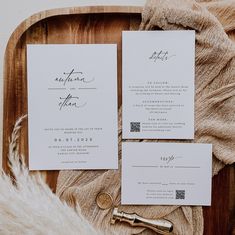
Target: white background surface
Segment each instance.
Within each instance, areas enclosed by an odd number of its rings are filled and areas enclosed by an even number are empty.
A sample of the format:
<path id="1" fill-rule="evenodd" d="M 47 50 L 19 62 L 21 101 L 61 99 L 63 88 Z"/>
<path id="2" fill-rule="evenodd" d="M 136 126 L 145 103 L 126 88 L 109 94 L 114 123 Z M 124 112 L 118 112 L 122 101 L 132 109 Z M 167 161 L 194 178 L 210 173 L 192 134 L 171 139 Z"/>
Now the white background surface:
<path id="1" fill-rule="evenodd" d="M 69 7 L 80 6 L 103 5 L 130 5 L 141 6 L 145 4 L 145 0 L 87 0 L 19 0 L 21 1 L 15 0 L 0 0 L 0 157 L 2 154 L 2 127 L 3 119 L 2 121 L 3 95 L 3 61 L 6 45 L 9 38 L 11 34 L 18 25 L 25 19 L 37 12 L 50 9 L 56 8 Z M 1 162 L 1 156 L 0 159 L 0 166 L 2 165 Z"/>

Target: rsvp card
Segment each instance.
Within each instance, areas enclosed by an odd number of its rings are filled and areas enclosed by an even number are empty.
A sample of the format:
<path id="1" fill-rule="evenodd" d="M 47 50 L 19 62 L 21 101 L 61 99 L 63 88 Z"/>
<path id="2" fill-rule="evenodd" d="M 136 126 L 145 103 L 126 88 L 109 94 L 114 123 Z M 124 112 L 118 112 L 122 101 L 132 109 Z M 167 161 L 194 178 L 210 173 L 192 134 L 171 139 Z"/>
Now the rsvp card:
<path id="1" fill-rule="evenodd" d="M 122 81 L 123 87 L 123 139 L 194 139 L 194 75 L 195 53 L 195 32 L 188 30 L 186 31 L 123 31 L 123 77 Z"/>
<path id="2" fill-rule="evenodd" d="M 162 143 L 144 142 L 140 143 L 132 142 L 126 142 L 122 144 L 122 181 L 121 200 L 122 204 L 145 205 L 205 205 L 209 206 L 211 203 L 211 189 L 212 167 L 212 145 L 208 144 L 196 144 Z"/>
<path id="3" fill-rule="evenodd" d="M 117 50 L 116 45 L 108 44 L 106 45 L 96 44 L 82 45 L 27 45 L 28 96 L 29 138 L 29 170 L 85 169 L 116 169 L 118 165 L 117 96 Z"/>

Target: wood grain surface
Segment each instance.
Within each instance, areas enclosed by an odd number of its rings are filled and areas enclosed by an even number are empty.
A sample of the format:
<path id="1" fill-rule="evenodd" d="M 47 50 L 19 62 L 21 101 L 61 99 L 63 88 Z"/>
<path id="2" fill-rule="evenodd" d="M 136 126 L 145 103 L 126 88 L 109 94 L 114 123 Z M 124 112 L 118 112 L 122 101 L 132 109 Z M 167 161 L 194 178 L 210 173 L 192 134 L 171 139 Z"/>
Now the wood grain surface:
<path id="1" fill-rule="evenodd" d="M 141 7 L 135 7 L 103 6 L 101 7 L 80 7 L 60 9 L 41 12 L 32 16 L 20 24 L 14 32 L 9 40 L 5 55 L 4 74 L 4 112 L 3 135 L 3 168 L 8 171 L 7 163 L 8 141 L 11 132 L 16 119 L 22 115 L 27 114 L 27 86 L 26 63 L 26 44 L 73 44 L 96 43 L 116 43 L 118 46 L 118 101 L 120 106 L 122 102 L 121 97 L 121 81 L 122 65 L 121 34 L 123 30 L 137 30 L 141 19 Z M 225 235 L 232 234 L 232 228 L 235 221 L 235 173 L 234 166 L 227 166 L 218 175 L 213 178 L 212 207 L 204 207 L 205 230 L 204 235 Z M 27 121 L 25 121 L 21 133 L 20 142 L 20 151 L 23 155 L 28 156 L 28 132 Z M 58 171 L 46 171 L 42 173 L 46 176 L 47 182 L 54 192 L 58 174 Z"/>

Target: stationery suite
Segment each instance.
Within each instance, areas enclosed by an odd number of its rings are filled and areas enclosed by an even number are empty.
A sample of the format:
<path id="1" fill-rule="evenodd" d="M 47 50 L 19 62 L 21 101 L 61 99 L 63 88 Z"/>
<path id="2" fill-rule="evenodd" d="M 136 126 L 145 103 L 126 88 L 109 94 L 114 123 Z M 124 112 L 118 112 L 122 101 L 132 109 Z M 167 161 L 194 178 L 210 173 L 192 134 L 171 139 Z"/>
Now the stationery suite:
<path id="1" fill-rule="evenodd" d="M 123 121 L 123 139 L 194 139 L 194 74 L 195 52 L 195 31 L 124 31 L 123 34 Z"/>
<path id="2" fill-rule="evenodd" d="M 28 45 L 27 49 L 28 83 L 29 141 L 29 170 L 88 169 L 117 169 L 118 165 L 117 76 L 117 50 L 116 45 L 108 44 L 85 44 L 81 45 Z M 122 67 L 123 115 L 123 138 L 128 139 L 194 139 L 194 87 L 195 31 L 139 31 L 123 32 L 123 63 Z M 145 205 L 210 205 L 211 201 L 212 153 L 212 146 L 208 144 L 164 143 L 150 143 L 124 142 L 122 146 L 122 185 L 121 198 L 122 204 Z"/>
<path id="3" fill-rule="evenodd" d="M 28 45 L 27 50 L 28 90 L 29 136 L 29 166 L 30 170 L 76 169 L 116 169 L 118 166 L 118 142 L 117 109 L 117 50 L 116 45 L 103 45 L 99 44 L 91 45 Z"/>

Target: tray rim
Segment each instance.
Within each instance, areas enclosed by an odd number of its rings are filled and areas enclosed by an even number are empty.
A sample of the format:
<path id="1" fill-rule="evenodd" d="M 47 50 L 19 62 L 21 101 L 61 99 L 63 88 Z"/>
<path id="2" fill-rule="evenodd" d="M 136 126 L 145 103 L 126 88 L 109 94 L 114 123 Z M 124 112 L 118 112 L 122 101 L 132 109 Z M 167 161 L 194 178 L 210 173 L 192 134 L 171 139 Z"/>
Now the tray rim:
<path id="1" fill-rule="evenodd" d="M 47 10 L 41 11 L 32 15 L 27 18 L 17 26 L 13 32 L 8 40 L 4 55 L 4 66 L 6 61 L 6 60 L 10 55 L 10 53 L 23 34 L 33 25 L 39 22 L 40 21 L 51 17 L 65 15 L 88 14 L 111 13 L 118 14 L 116 13 L 125 14 L 141 14 L 143 7 L 139 6 L 130 6 L 106 5 L 102 6 L 101 5 L 97 6 L 80 6 L 76 7 L 58 8 Z M 3 75 L 5 78 L 5 71 L 3 71 Z M 11 50 L 9 50 L 9 47 L 11 47 Z"/>

